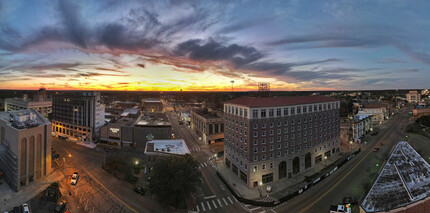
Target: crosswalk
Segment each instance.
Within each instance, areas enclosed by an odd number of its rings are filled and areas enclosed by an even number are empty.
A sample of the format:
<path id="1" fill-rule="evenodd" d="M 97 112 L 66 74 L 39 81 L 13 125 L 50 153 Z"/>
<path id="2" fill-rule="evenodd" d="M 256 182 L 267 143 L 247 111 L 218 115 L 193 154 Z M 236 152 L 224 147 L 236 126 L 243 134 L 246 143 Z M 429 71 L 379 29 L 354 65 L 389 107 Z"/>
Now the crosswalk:
<path id="1" fill-rule="evenodd" d="M 251 213 L 259 213 L 272 212 L 276 212 L 273 209 L 273 207 L 267 207 L 255 206 L 247 204 L 242 204 L 241 202 L 241 205 Z M 266 202 L 271 202 L 275 200 L 275 199 L 269 196 L 267 196 L 259 200 L 259 201 Z"/>
<path id="2" fill-rule="evenodd" d="M 193 152 L 202 151 L 202 149 L 198 147 L 199 148 L 192 148 L 189 150 Z"/>
<path id="3" fill-rule="evenodd" d="M 225 207 L 229 205 L 233 205 L 234 203 L 238 202 L 236 198 L 233 196 L 225 196 L 227 197 L 217 198 L 212 198 L 202 201 L 196 205 L 195 209 L 194 210 L 198 212 L 202 212 L 209 211 L 213 209 L 221 208 Z"/>
<path id="4" fill-rule="evenodd" d="M 199 168 L 203 168 L 209 166 L 214 166 L 214 162 L 212 161 L 206 161 L 208 162 L 204 162 L 199 164 Z"/>

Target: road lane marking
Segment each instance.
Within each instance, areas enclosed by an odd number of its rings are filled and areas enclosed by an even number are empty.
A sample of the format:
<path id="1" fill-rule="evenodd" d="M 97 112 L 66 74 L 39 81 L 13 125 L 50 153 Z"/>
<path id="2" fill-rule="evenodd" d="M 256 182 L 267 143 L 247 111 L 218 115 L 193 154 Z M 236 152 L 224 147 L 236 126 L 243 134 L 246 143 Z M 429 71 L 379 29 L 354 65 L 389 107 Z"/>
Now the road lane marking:
<path id="1" fill-rule="evenodd" d="M 220 207 L 222 207 L 222 205 L 219 199 L 217 199 L 218 202 Z"/>
<path id="2" fill-rule="evenodd" d="M 198 204 L 196 207 L 198 213 L 199 212 L 200 212 Z"/>
<path id="3" fill-rule="evenodd" d="M 206 205 L 207 204 L 209 210 L 211 210 L 211 207 L 208 201 L 206 201 Z"/>
<path id="4" fill-rule="evenodd" d="M 262 208 L 260 207 L 256 207 L 248 210 L 252 211 Z"/>
<path id="5" fill-rule="evenodd" d="M 233 196 L 234 200 L 237 202 L 239 201 Z"/>
<path id="6" fill-rule="evenodd" d="M 222 198 L 222 199 L 227 207 L 228 204 L 225 199 L 226 198 Z"/>
<path id="7" fill-rule="evenodd" d="M 206 199 L 215 198 L 216 196 L 217 195 L 214 195 L 205 197 L 203 198 Z"/>
<path id="8" fill-rule="evenodd" d="M 231 203 L 232 205 L 233 203 L 233 201 L 229 198 L 231 197 L 227 197 L 228 199 Z"/>
<path id="9" fill-rule="evenodd" d="M 207 165 L 205 161 L 204 166 L 208 166 Z"/>
<path id="10" fill-rule="evenodd" d="M 205 207 L 203 202 L 201 203 L 200 203 L 203 209 L 203 211 L 206 211 Z"/>
<path id="11" fill-rule="evenodd" d="M 217 206 L 215 202 L 214 201 L 213 199 L 212 202 L 215 208 L 217 208 Z"/>

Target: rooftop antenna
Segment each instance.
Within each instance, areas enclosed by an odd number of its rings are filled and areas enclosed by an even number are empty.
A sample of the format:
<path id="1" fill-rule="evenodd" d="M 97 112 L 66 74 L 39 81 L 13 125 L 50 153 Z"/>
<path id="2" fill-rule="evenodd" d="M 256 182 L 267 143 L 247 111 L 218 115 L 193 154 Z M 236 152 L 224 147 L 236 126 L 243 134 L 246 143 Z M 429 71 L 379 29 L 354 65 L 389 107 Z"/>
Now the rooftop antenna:
<path id="1" fill-rule="evenodd" d="M 232 86 L 231 85 L 231 90 L 233 93 L 233 88 L 234 80 L 231 80 L 230 82 Z"/>

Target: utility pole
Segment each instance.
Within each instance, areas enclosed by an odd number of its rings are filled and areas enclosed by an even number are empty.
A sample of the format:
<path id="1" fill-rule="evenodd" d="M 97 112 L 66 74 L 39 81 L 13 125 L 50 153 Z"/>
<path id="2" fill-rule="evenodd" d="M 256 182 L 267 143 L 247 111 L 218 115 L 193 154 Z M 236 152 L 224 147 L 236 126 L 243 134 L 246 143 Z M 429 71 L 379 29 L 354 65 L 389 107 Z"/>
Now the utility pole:
<path id="1" fill-rule="evenodd" d="M 233 92 L 233 88 L 234 80 L 231 80 L 230 83 L 232 84 L 231 89 L 232 93 Z"/>

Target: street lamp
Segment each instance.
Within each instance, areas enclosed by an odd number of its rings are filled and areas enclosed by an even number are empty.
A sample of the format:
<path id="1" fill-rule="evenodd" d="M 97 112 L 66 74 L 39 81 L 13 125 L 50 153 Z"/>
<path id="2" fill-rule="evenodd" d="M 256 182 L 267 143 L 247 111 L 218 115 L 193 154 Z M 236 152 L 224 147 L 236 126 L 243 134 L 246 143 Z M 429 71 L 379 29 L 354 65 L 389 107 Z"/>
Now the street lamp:
<path id="1" fill-rule="evenodd" d="M 350 141 L 350 153 L 352 151 L 352 147 L 353 141 Z"/>
<path id="2" fill-rule="evenodd" d="M 327 166 L 327 156 L 324 156 L 324 165 Z"/>
<path id="3" fill-rule="evenodd" d="M 64 173 L 65 178 L 66 176 L 66 161 L 64 157 L 63 156 L 63 161 Z"/>
<path id="4" fill-rule="evenodd" d="M 73 156 L 70 154 L 67 156 L 70 158 Z"/>
<path id="5" fill-rule="evenodd" d="M 138 159 L 137 161 L 136 159 L 134 163 L 136 164 L 134 165 L 136 165 L 140 164 L 139 163 Z"/>

